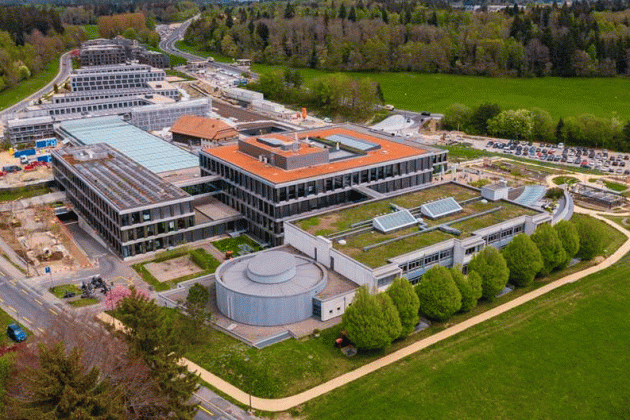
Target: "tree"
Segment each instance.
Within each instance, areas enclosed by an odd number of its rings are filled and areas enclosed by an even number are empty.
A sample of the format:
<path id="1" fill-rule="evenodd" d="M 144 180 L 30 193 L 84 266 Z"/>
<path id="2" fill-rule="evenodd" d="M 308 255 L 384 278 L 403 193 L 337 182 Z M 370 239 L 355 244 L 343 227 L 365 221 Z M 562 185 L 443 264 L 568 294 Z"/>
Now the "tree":
<path id="1" fill-rule="evenodd" d="M 588 217 L 581 217 L 574 221 L 578 233 L 580 246 L 576 256 L 583 260 L 589 260 L 600 254 L 602 252 L 603 244 L 603 235 L 599 232 L 599 228 L 595 219 Z"/>
<path id="2" fill-rule="evenodd" d="M 559 268 L 564 268 L 578 252 L 580 247 L 580 240 L 578 232 L 574 224 L 569 221 L 562 220 L 553 226 L 559 238 L 565 253 L 565 259 L 559 266 Z"/>
<path id="3" fill-rule="evenodd" d="M 129 39 L 136 39 L 138 38 L 138 34 L 136 30 L 132 27 L 128 27 L 130 28 L 125 29 L 123 33 L 122 34 L 123 37 Z"/>
<path id="4" fill-rule="evenodd" d="M 396 307 L 391 298 L 387 293 L 378 293 L 375 298 L 379 304 L 384 323 L 385 329 L 389 342 L 390 343 L 399 338 L 402 332 L 402 327 L 400 317 Z"/>
<path id="5" fill-rule="evenodd" d="M 524 287 L 530 284 L 543 267 L 543 261 L 542 256 L 537 246 L 527 234 L 518 234 L 503 250 L 503 257 L 505 258 L 509 272 L 509 282 L 518 287 Z"/>
<path id="6" fill-rule="evenodd" d="M 473 298 L 477 301 L 481 298 L 483 294 L 483 290 L 482 283 L 483 281 L 481 277 L 477 272 L 469 270 L 467 277 L 469 283 L 472 289 L 472 294 Z M 476 301 L 475 307 L 477 303 Z"/>
<path id="7" fill-rule="evenodd" d="M 128 330 L 125 336 L 130 346 L 132 352 L 142 358 L 151 370 L 151 375 L 158 383 L 162 392 L 168 400 L 170 412 L 179 419 L 192 419 L 195 407 L 188 404 L 197 384 L 197 378 L 184 367 L 178 363 L 183 353 L 182 343 L 175 339 L 175 325 L 166 319 L 166 312 L 153 301 L 146 298 L 132 288 L 132 294 L 119 303 L 118 317 Z"/>
<path id="8" fill-rule="evenodd" d="M 622 132 L 623 137 L 623 141 L 628 144 L 630 144 L 630 121 L 628 121 L 624 126 Z"/>
<path id="9" fill-rule="evenodd" d="M 488 121 L 488 131 L 492 134 L 500 137 L 514 139 L 526 139 L 531 136 L 533 127 L 533 120 L 530 111 L 523 109 L 517 110 L 508 110 L 502 112 L 494 118 Z"/>
<path id="10" fill-rule="evenodd" d="M 541 254 L 543 262 L 543 266 L 538 275 L 542 277 L 546 276 L 563 263 L 565 259 L 565 253 L 559 238 L 555 230 L 548 224 L 541 224 L 531 236 L 531 240 L 536 244 Z"/>
<path id="11" fill-rule="evenodd" d="M 488 128 L 487 123 L 501 112 L 498 104 L 483 103 L 473 111 L 470 120 L 470 126 L 473 130 L 475 134 L 488 134 Z"/>
<path id="12" fill-rule="evenodd" d="M 206 321 L 210 319 L 210 313 L 207 308 L 207 305 L 209 301 L 209 289 L 198 283 L 196 283 L 189 289 L 186 301 L 183 308 L 191 322 L 191 327 L 185 329 L 191 334 L 185 334 L 190 342 L 196 342 L 200 336 L 197 332 L 205 326 Z"/>
<path id="13" fill-rule="evenodd" d="M 26 401 L 12 400 L 11 418 L 18 420 L 34 418 L 45 419 L 82 419 L 86 418 L 103 420 L 110 419 L 123 418 L 125 409 L 121 396 L 115 394 L 109 381 L 100 379 L 101 371 L 95 367 L 88 369 L 82 364 L 82 351 L 78 348 L 73 348 L 67 356 L 63 343 L 59 342 L 49 347 L 40 343 L 36 355 L 39 366 L 28 370 L 23 376 L 23 384 L 28 390 L 28 397 Z"/>
<path id="14" fill-rule="evenodd" d="M 59 92 L 59 88 L 56 82 L 55 84 L 54 82 L 53 87 L 53 91 L 55 94 Z"/>
<path id="15" fill-rule="evenodd" d="M 531 134 L 534 139 L 544 141 L 553 139 L 553 121 L 550 114 L 546 111 L 542 109 L 538 108 L 533 108 L 531 112 L 531 116 L 533 125 Z"/>
<path id="16" fill-rule="evenodd" d="M 460 103 L 454 103 L 449 106 L 449 108 L 445 111 L 442 123 L 445 129 L 450 130 L 460 130 L 465 128 L 468 124 L 472 115 L 472 110 L 468 107 Z"/>
<path id="17" fill-rule="evenodd" d="M 399 277 L 394 280 L 386 292 L 390 297 L 399 314 L 401 326 L 401 332 L 400 337 L 404 338 L 412 332 L 419 321 L 419 299 L 410 282 L 406 278 Z"/>
<path id="18" fill-rule="evenodd" d="M 461 306 L 460 310 L 463 312 L 467 312 L 476 307 L 478 299 L 481 297 L 481 288 L 479 282 L 479 287 L 474 286 L 469 279 L 461 272 L 461 266 L 453 266 L 450 270 L 454 281 L 462 297 L 461 300 Z"/>
<path id="19" fill-rule="evenodd" d="M 509 277 L 509 270 L 506 262 L 504 258 L 497 249 L 491 246 L 487 246 L 471 258 L 468 267 L 470 271 L 475 271 L 482 278 L 482 297 L 489 301 L 493 301 L 498 293 L 505 288 Z"/>
<path id="20" fill-rule="evenodd" d="M 391 344 L 390 328 L 386 325 L 386 318 L 383 312 L 382 303 L 377 300 L 376 296 L 370 294 L 366 286 L 362 286 L 357 290 L 352 303 L 346 310 L 342 318 L 343 325 L 348 333 L 348 337 L 354 344 L 357 348 L 367 350 L 382 349 Z"/>
<path id="21" fill-rule="evenodd" d="M 560 118 L 556 127 L 555 136 L 556 134 L 556 139 L 557 143 L 564 142 L 564 134 L 563 129 L 565 124 L 564 123 L 564 119 Z"/>
<path id="22" fill-rule="evenodd" d="M 445 321 L 460 309 L 462 305 L 462 296 L 454 281 L 450 270 L 442 266 L 435 266 L 425 272 L 420 282 L 415 289 L 419 299 L 420 305 L 420 311 L 429 318 L 439 321 Z"/>
<path id="23" fill-rule="evenodd" d="M 294 16 L 295 18 L 295 8 L 291 2 L 289 1 L 288 0 L 284 13 L 284 19 L 292 19 Z"/>

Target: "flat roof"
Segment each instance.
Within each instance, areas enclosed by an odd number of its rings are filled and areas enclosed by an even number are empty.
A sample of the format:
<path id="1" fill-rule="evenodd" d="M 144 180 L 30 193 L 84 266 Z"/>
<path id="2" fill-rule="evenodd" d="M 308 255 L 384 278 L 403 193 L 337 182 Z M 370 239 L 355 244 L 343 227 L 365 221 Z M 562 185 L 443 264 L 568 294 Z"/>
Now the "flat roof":
<path id="1" fill-rule="evenodd" d="M 332 240 L 334 248 L 369 267 L 374 268 L 387 264 L 389 259 L 453 238 L 465 238 L 471 236 L 473 232 L 523 215 L 535 215 L 541 212 L 506 201 L 488 202 L 482 199 L 479 191 L 454 183 L 448 183 L 374 201 L 351 206 L 291 222 L 296 226 L 314 235 L 325 236 Z M 424 226 L 419 223 L 393 232 L 379 233 L 372 225 L 372 219 L 390 213 L 397 208 L 408 209 L 416 218 L 422 218 Z M 434 220 L 421 217 L 420 207 L 424 204 L 452 196 L 461 206 L 463 211 Z M 434 228 L 445 223 L 461 233 L 457 235 Z M 394 242 L 380 246 L 372 246 L 397 238 L 401 238 Z M 345 243 L 338 243 L 341 238 Z"/>
<path id="2" fill-rule="evenodd" d="M 52 151 L 71 166 L 91 188 L 107 198 L 113 205 L 119 211 L 187 198 L 194 199 L 188 193 L 166 181 L 107 144 L 103 143 L 85 146 L 73 147 Z"/>
<path id="3" fill-rule="evenodd" d="M 371 150 L 351 158 L 318 165 L 289 170 L 269 165 L 245 153 L 239 151 L 238 145 L 228 145 L 205 150 L 208 154 L 230 163 L 250 173 L 273 183 L 281 183 L 333 173 L 380 163 L 422 155 L 428 153 L 427 149 L 392 140 L 356 126 L 346 125 L 320 129 L 316 129 L 290 133 L 273 133 L 264 135 L 265 138 L 273 138 L 289 143 L 295 141 L 296 135 L 299 140 L 310 138 L 325 138 L 336 135 L 342 135 L 381 146 L 376 150 Z M 275 153 L 287 156 L 292 156 L 298 154 L 305 155 L 322 150 L 318 147 L 310 147 L 302 142 L 297 151 L 283 151 L 257 141 L 256 136 L 244 140 L 259 147 L 267 148 Z"/>
<path id="4" fill-rule="evenodd" d="M 194 155 L 140 129 L 123 121 L 121 117 L 115 116 L 103 117 L 66 121 L 59 124 L 63 135 L 68 136 L 81 145 L 91 145 L 105 142 L 131 159 L 155 173 L 169 172 L 199 166 L 199 158 Z"/>

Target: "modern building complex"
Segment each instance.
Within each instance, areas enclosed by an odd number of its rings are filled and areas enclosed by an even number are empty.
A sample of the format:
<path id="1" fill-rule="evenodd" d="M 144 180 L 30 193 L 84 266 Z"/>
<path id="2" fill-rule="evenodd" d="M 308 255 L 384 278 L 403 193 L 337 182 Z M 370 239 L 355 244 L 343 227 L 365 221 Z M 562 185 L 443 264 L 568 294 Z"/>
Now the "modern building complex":
<path id="1" fill-rule="evenodd" d="M 446 151 L 427 147 L 376 134 L 357 126 L 347 125 L 324 129 L 309 130 L 288 134 L 272 134 L 240 140 L 235 144 L 205 150 L 200 153 L 202 175 L 220 175 L 222 182 L 222 193 L 218 196 L 223 202 L 241 212 L 247 221 L 248 231 L 261 240 L 273 246 L 282 244 L 284 235 L 283 222 L 298 215 L 373 197 L 382 197 L 393 192 L 431 183 L 433 179 L 433 173 L 446 165 Z"/>
<path id="2" fill-rule="evenodd" d="M 129 121 L 135 126 L 147 131 L 153 131 L 172 126 L 179 118 L 185 115 L 189 115 L 201 117 L 206 117 L 211 111 L 211 101 L 208 97 L 185 101 L 181 101 L 173 104 L 157 104 L 138 107 L 131 110 Z"/>
<path id="3" fill-rule="evenodd" d="M 148 50 L 137 43 L 137 41 L 126 39 L 121 37 L 117 37 L 112 39 L 98 39 L 85 41 L 81 44 L 80 55 L 80 61 L 82 66 L 97 66 L 121 64 L 131 60 L 137 60 L 141 63 L 150 65 L 154 67 L 165 68 L 170 66 L 170 58 L 165 54 Z"/>
<path id="4" fill-rule="evenodd" d="M 182 115 L 172 126 L 170 130 L 173 136 L 173 141 L 191 146 L 209 147 L 231 142 L 236 141 L 239 133 L 235 128 L 218 119 L 199 117 L 192 115 Z"/>
<path id="5" fill-rule="evenodd" d="M 87 67 L 74 70 L 70 77 L 70 84 L 72 92 L 85 91 L 95 91 L 109 89 L 120 89 L 139 88 L 146 87 L 149 81 L 165 81 L 165 74 L 164 70 L 155 68 L 145 64 L 123 64 L 121 65 L 110 65 Z"/>
<path id="6" fill-rule="evenodd" d="M 73 146 L 57 151 L 53 157 L 53 174 L 59 186 L 67 191 L 68 200 L 72 203 L 82 225 L 123 258 L 195 241 L 234 231 L 242 231 L 244 227 L 241 214 L 214 198 L 216 177 L 200 177 L 197 157 L 114 116 L 61 122 L 56 128 L 58 136 L 70 141 Z"/>

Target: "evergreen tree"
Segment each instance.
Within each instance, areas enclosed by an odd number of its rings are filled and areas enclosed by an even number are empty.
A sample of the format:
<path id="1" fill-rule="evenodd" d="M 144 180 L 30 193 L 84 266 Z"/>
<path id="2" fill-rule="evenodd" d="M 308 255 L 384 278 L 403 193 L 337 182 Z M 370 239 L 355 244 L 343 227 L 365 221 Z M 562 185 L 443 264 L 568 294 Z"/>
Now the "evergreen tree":
<path id="1" fill-rule="evenodd" d="M 496 248 L 491 246 L 487 246 L 473 257 L 468 266 L 470 271 L 475 271 L 482 278 L 482 297 L 489 301 L 493 301 L 498 293 L 505 288 L 509 277 L 509 270 L 506 261 Z"/>
<path id="2" fill-rule="evenodd" d="M 524 287 L 530 284 L 543 267 L 543 262 L 541 254 L 538 248 L 528 235 L 524 234 L 518 234 L 502 252 L 507 264 L 510 273 L 509 278 L 510 283 L 518 287 Z"/>
<path id="3" fill-rule="evenodd" d="M 399 314 L 401 326 L 401 332 L 400 337 L 404 338 L 412 332 L 419 321 L 419 299 L 411 284 L 407 279 L 401 277 L 395 279 L 386 292 L 390 297 Z"/>
<path id="4" fill-rule="evenodd" d="M 27 400 L 10 398 L 8 412 L 9 418 L 16 420 L 36 419 L 49 420 L 67 419 L 71 420 L 90 419 L 101 420 L 124 419 L 125 408 L 121 395 L 115 392 L 108 380 L 100 378 L 101 372 L 96 366 L 89 369 L 82 364 L 82 351 L 75 347 L 67 355 L 62 341 L 50 346 L 39 344 L 37 355 L 38 366 L 30 369 L 21 377 L 23 386 L 27 388 Z"/>
<path id="5" fill-rule="evenodd" d="M 290 1 L 288 1 L 284 12 L 284 19 L 291 19 L 295 17 L 295 9 L 293 5 Z"/>
<path id="6" fill-rule="evenodd" d="M 555 269 L 559 267 L 565 260 L 566 255 L 556 232 L 550 224 L 543 224 L 537 227 L 536 231 L 531 236 L 531 240 L 535 243 L 539 250 L 543 261 L 543 266 L 538 275 L 543 277 L 549 274 Z"/>
<path id="7" fill-rule="evenodd" d="M 347 11 L 346 7 L 344 3 L 342 3 L 339 9 L 338 17 L 343 20 L 344 19 L 347 17 Z"/>
<path id="8" fill-rule="evenodd" d="M 565 124 L 562 118 L 560 118 L 556 127 L 555 135 L 556 137 L 557 143 L 564 142 L 564 134 L 563 129 Z"/>
<path id="9" fill-rule="evenodd" d="M 627 144 L 626 146 L 627 148 L 629 144 L 630 146 L 630 121 L 628 121 L 624 126 L 622 132 L 623 137 L 623 141 Z"/>
<path id="10" fill-rule="evenodd" d="M 348 16 L 348 20 L 352 22 L 356 22 L 356 10 L 354 6 L 353 5 L 350 9 Z"/>
<path id="11" fill-rule="evenodd" d="M 473 111 L 469 124 L 473 130 L 475 134 L 488 134 L 488 129 L 487 125 L 488 121 L 500 114 L 501 110 L 498 104 L 483 103 Z"/>
<path id="12" fill-rule="evenodd" d="M 423 275 L 421 280 L 415 289 L 420 302 L 420 312 L 429 318 L 439 321 L 445 321 L 460 309 L 462 305 L 462 296 L 453 279 L 451 272 L 447 268 L 440 266 L 435 266 L 430 269 Z"/>
<path id="13" fill-rule="evenodd" d="M 181 341 L 175 338 L 175 325 L 166 318 L 166 312 L 156 304 L 153 300 L 149 300 L 132 288 L 132 294 L 120 302 L 118 312 L 119 320 L 128 328 L 125 337 L 129 343 L 132 352 L 143 359 L 151 370 L 152 376 L 158 383 L 164 395 L 168 398 L 170 414 L 179 419 L 192 419 L 195 413 L 194 406 L 189 405 L 188 403 L 197 385 L 197 377 L 177 362 L 182 358 L 183 350 Z"/>

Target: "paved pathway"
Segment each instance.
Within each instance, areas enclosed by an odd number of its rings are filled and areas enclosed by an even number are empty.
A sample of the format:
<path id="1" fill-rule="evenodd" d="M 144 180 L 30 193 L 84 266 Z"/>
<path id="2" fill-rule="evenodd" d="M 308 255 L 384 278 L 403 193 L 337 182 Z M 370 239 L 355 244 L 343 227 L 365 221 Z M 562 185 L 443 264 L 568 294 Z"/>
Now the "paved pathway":
<path id="1" fill-rule="evenodd" d="M 250 406 L 254 409 L 271 412 L 285 411 L 309 401 L 400 360 L 443 340 L 453 336 L 541 296 L 566 284 L 574 282 L 589 275 L 609 267 L 618 261 L 630 251 L 630 232 L 592 210 L 575 207 L 575 213 L 588 214 L 612 226 L 624 234 L 628 239 L 616 252 L 599 264 L 566 276 L 526 294 L 419 341 L 350 372 L 346 373 L 308 390 L 289 397 L 274 399 L 258 398 L 247 393 L 190 361 L 186 359 L 182 359 L 181 363 L 187 366 L 189 370 L 196 373 L 205 381 L 217 389 L 240 403 Z M 100 314 L 99 318 L 106 322 L 113 323 L 116 328 L 122 328 L 122 324 L 105 314 Z"/>

